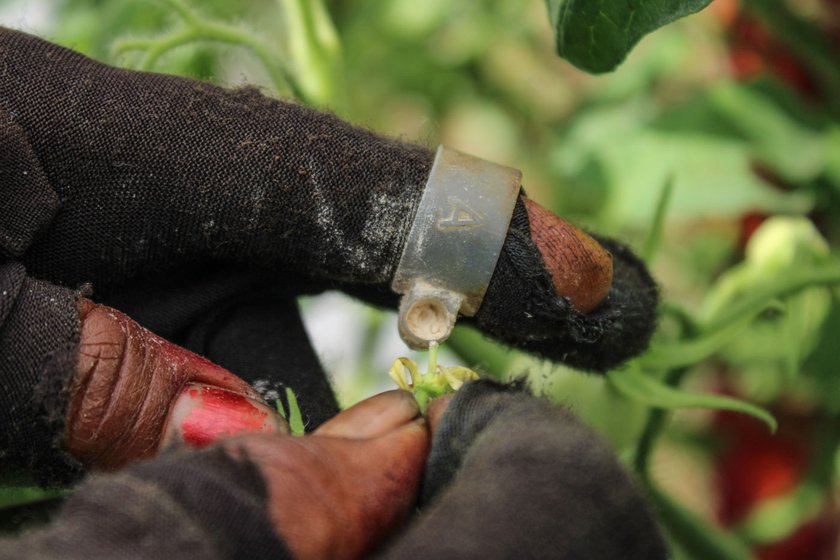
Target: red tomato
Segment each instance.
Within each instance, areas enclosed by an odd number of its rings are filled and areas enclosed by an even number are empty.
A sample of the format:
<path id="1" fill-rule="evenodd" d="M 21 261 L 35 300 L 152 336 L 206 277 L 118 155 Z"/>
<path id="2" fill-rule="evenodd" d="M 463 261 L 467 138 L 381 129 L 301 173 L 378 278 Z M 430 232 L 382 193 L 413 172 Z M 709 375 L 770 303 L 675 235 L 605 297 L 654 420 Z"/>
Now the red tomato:
<path id="1" fill-rule="evenodd" d="M 735 525 L 749 513 L 755 505 L 763 500 L 784 495 L 795 488 L 808 467 L 808 432 L 798 429 L 786 429 L 784 422 L 777 434 L 771 434 L 763 424 L 745 416 L 730 412 L 720 412 L 717 417 L 718 430 L 725 445 L 716 462 L 716 479 L 720 497 L 718 516 L 721 523 L 726 526 Z"/>

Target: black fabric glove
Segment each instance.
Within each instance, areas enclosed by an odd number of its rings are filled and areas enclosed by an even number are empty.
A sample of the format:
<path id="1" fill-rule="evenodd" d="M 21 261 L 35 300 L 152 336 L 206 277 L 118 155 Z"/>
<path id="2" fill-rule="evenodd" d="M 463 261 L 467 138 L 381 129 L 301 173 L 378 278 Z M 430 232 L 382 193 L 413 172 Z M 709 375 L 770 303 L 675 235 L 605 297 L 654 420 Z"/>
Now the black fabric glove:
<path id="1" fill-rule="evenodd" d="M 429 558 L 510 558 L 654 560 L 668 558 L 667 550 L 647 505 L 611 450 L 594 432 L 562 408 L 524 393 L 523 387 L 500 385 L 489 380 L 468 383 L 458 391 L 444 414 L 435 434 L 421 497 L 424 507 L 419 517 L 380 557 L 390 559 Z"/>
<path id="2" fill-rule="evenodd" d="M 23 266 L 13 262 L 0 263 L 0 371 L 3 389 L 0 393 L 0 468 L 6 479 L 27 478 L 34 472 L 41 482 L 67 483 L 81 472 L 79 464 L 64 453 L 43 451 L 60 449 L 65 426 L 66 392 L 74 369 L 79 338 L 79 319 L 75 304 L 77 294 L 67 289 L 29 278 Z"/>
<path id="3" fill-rule="evenodd" d="M 428 463 L 421 499 L 423 509 L 377 556 L 386 559 L 444 558 L 666 559 L 667 550 L 646 504 L 605 443 L 566 411 L 523 392 L 523 388 L 482 381 L 466 384 L 454 398 L 438 425 Z M 52 526 L 25 537 L 0 543 L 0 558 L 192 558 L 283 558 L 289 556 L 267 520 L 265 484 L 258 469 L 246 458 L 234 459 L 217 448 L 200 452 L 176 453 L 134 466 L 121 474 L 91 479 L 70 499 Z"/>
<path id="4" fill-rule="evenodd" d="M 6 31 L 0 33 L 3 79 L 0 83 L 0 107 L 23 131 L 50 185 L 63 202 L 48 228 L 23 258 L 33 275 L 72 287 L 89 281 L 105 298 L 143 277 L 158 277 L 202 263 L 222 263 L 241 270 L 259 270 L 301 278 L 308 285 L 335 286 L 392 305 L 396 299 L 388 289 L 433 159 L 427 148 L 383 138 L 302 106 L 266 98 L 253 89 L 228 90 L 183 78 L 115 69 L 24 34 Z M 539 252 L 531 240 L 526 211 L 519 203 L 503 253 L 475 323 L 494 337 L 582 368 L 604 370 L 643 348 L 652 330 L 656 296 L 654 285 L 638 260 L 613 242 L 615 279 L 608 300 L 597 311 L 583 316 L 555 294 Z"/>
<path id="5" fill-rule="evenodd" d="M 140 463 L 118 474 L 93 477 L 79 487 L 49 527 L 15 538 L 0 539 L 0 559 L 32 560 L 37 559 L 174 559 L 183 560 L 264 559 L 281 560 L 292 557 L 274 531 L 266 514 L 266 490 L 262 475 L 248 459 L 234 459 L 219 448 L 198 452 L 184 452 L 165 455 L 153 461 Z"/>
<path id="6" fill-rule="evenodd" d="M 136 317 L 151 330 L 203 354 L 242 377 L 269 390 L 291 385 L 298 394 L 313 427 L 338 410 L 325 376 L 307 342 L 292 297 L 334 286 L 378 304 L 396 305 L 390 283 L 432 162 L 431 150 L 384 138 L 297 104 L 270 99 L 251 88 L 228 90 L 188 79 L 112 68 L 18 31 L 0 30 L 0 197 L 0 258 L 22 263 L 33 278 L 72 290 L 92 283 L 95 298 Z M 619 243 L 603 240 L 613 256 L 614 279 L 606 302 L 589 314 L 577 313 L 566 298 L 558 297 L 529 229 L 528 216 L 521 199 L 516 206 L 506 242 L 480 311 L 471 321 L 484 332 L 504 342 L 583 368 L 603 371 L 642 350 L 654 327 L 657 289 L 641 263 Z M 63 418 L 67 413 L 66 382 L 72 371 L 34 368 L 5 398 L 16 407 L 40 410 L 41 417 Z M 74 363 L 77 317 L 71 306 L 46 309 L 26 321 L 64 324 L 64 329 L 41 329 L 45 348 L 65 350 L 53 359 L 66 367 Z M 24 465 L 68 462 L 56 445 L 45 449 L 38 439 L 20 439 L 20 433 L 7 443 L 28 457 Z M 59 388 L 45 411 L 31 388 L 36 386 Z M 23 376 L 9 364 L 26 362 L 16 356 L 1 363 L 0 379 Z M 294 355 L 293 367 L 279 367 Z"/>

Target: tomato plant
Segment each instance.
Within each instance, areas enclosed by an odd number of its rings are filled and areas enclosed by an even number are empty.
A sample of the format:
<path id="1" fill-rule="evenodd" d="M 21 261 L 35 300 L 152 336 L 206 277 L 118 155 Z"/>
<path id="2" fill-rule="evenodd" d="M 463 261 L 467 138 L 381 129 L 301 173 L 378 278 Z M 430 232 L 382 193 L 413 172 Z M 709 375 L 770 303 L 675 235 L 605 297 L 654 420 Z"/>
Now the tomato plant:
<path id="1" fill-rule="evenodd" d="M 720 0 L 652 0 L 588 2 L 581 0 L 449 2 L 442 0 L 258 0 L 250 2 L 167 0 L 62 0 L 42 3 L 51 10 L 38 32 L 109 63 L 236 84 L 246 81 L 392 135 L 461 147 L 485 158 L 523 168 L 529 194 L 561 215 L 631 243 L 653 268 L 665 294 L 657 336 L 647 353 L 603 377 L 589 376 L 501 348 L 460 325 L 440 352 L 445 363 L 460 363 L 499 378 L 527 375 L 535 389 L 570 407 L 605 436 L 646 488 L 672 541 L 676 558 L 831 557 L 837 540 L 837 507 L 833 500 L 840 462 L 840 374 L 834 345 L 840 333 L 840 261 L 835 250 L 840 231 L 840 6 L 836 1 Z M 315 333 L 314 338 L 347 404 L 383 384 L 394 356 L 400 354 L 393 317 L 345 303 L 353 328 L 350 347 L 336 350 Z M 0 4 L 11 15 L 27 3 L 7 0 Z M 318 299 L 303 302 L 311 320 L 319 308 Z"/>

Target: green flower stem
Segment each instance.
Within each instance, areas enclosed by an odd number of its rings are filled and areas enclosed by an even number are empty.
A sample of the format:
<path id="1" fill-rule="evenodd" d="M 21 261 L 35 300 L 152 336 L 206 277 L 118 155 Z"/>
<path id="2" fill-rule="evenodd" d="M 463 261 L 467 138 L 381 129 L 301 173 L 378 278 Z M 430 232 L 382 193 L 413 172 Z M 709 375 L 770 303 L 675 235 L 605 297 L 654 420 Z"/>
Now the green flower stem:
<path id="1" fill-rule="evenodd" d="M 428 388 L 424 387 L 419 387 L 415 389 L 414 395 L 419 407 L 420 411 L 423 413 L 425 413 L 429 401 L 440 395 L 437 392 L 428 390 Z"/>
<path id="2" fill-rule="evenodd" d="M 428 353 L 428 357 L 429 359 L 427 373 L 429 376 L 436 374 L 437 370 L 438 356 L 439 344 L 436 342 L 431 342 L 429 346 Z"/>
<path id="3" fill-rule="evenodd" d="M 746 316 L 760 312 L 777 299 L 811 287 L 822 286 L 829 286 L 840 283 L 840 265 L 835 262 L 828 265 L 817 267 L 807 267 L 773 279 L 773 282 L 763 286 L 758 286 L 735 302 L 701 328 L 707 332 L 712 332 L 733 323 Z"/>
<path id="4" fill-rule="evenodd" d="M 427 405 L 430 400 L 448 392 L 449 385 L 437 375 L 439 343 L 431 342 L 428 351 L 428 366 L 426 374 L 420 373 L 414 381 L 414 394 L 421 411 L 425 411 Z"/>
<path id="5" fill-rule="evenodd" d="M 704 324 L 697 325 L 699 333 L 696 337 L 671 343 L 655 343 L 648 352 L 638 360 L 642 369 L 671 369 L 692 365 L 716 353 L 756 316 L 779 299 L 810 287 L 829 286 L 840 283 L 840 266 L 833 264 L 829 266 L 799 270 L 774 279 L 772 284 L 756 287 Z"/>
<path id="6" fill-rule="evenodd" d="M 738 317 L 738 321 L 723 327 L 716 331 L 688 339 L 670 343 L 656 343 L 652 345 L 650 350 L 638 359 L 639 367 L 644 370 L 654 370 L 671 369 L 685 367 L 695 364 L 715 354 L 736 336 L 759 312 L 743 317 Z"/>
<path id="7" fill-rule="evenodd" d="M 506 380 L 510 376 L 512 365 L 521 354 L 517 351 L 503 347 L 499 344 L 491 342 L 476 330 L 468 326 L 456 325 L 446 343 L 447 348 L 456 354 L 471 367 L 475 368 L 499 380 Z"/>

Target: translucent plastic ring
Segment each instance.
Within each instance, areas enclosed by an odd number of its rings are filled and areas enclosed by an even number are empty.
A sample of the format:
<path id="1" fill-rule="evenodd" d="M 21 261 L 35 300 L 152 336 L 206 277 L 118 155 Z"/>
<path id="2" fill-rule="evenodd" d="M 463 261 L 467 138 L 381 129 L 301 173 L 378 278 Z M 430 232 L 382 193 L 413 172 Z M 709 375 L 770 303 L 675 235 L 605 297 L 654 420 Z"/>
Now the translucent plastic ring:
<path id="1" fill-rule="evenodd" d="M 459 313 L 466 316 L 473 316 L 480 307 L 502 249 L 520 187 L 521 172 L 440 146 L 438 150 L 392 283 L 392 290 L 403 295 L 399 310 L 399 331 L 404 341 L 413 348 L 423 349 L 433 342 L 442 342 L 449 336 Z"/>

